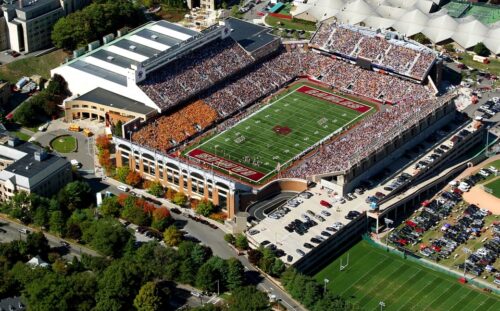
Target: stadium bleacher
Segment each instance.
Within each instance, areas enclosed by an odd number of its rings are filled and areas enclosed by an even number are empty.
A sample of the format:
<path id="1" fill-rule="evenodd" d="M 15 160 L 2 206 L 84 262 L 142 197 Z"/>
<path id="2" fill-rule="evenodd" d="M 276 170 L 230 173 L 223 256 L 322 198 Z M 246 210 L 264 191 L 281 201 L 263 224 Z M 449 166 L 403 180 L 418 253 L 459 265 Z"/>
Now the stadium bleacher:
<path id="1" fill-rule="evenodd" d="M 391 70 L 402 75 L 414 78 L 419 80 L 423 80 L 426 74 L 435 61 L 436 57 L 431 51 L 406 41 L 391 39 L 389 40 L 373 32 L 366 29 L 348 25 L 336 24 L 337 23 L 327 24 L 323 23 L 318 30 L 312 40 L 311 43 L 323 50 L 333 53 L 337 53 L 352 58 L 362 57 L 371 60 L 372 63 Z"/>

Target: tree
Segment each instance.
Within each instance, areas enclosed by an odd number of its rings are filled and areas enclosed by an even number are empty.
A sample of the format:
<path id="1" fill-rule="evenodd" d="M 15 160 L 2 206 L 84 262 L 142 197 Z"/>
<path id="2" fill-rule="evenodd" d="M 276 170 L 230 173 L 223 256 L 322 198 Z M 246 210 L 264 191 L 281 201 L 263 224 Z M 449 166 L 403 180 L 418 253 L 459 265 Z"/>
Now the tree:
<path id="1" fill-rule="evenodd" d="M 258 291 L 256 287 L 252 286 L 248 286 L 235 289 L 232 294 L 228 299 L 228 311 L 250 311 L 271 310 L 268 298 L 264 292 Z"/>
<path id="2" fill-rule="evenodd" d="M 113 262 L 102 274 L 98 282 L 98 291 L 96 297 L 97 304 L 95 310 L 117 310 L 128 309 L 128 305 L 131 305 L 133 300 L 142 282 L 141 269 L 133 261 L 122 259 Z"/>
<path id="3" fill-rule="evenodd" d="M 93 202 L 89 198 L 91 194 L 91 189 L 88 183 L 81 181 L 75 181 L 67 184 L 58 194 L 58 200 L 61 205 L 67 207 L 68 210 L 71 211 L 88 207 Z"/>
<path id="4" fill-rule="evenodd" d="M 172 200 L 173 203 L 178 205 L 183 206 L 185 205 L 187 201 L 187 197 L 181 192 L 176 192 Z"/>
<path id="5" fill-rule="evenodd" d="M 47 238 L 45 236 L 42 232 L 36 232 L 28 235 L 26 239 L 26 245 L 27 253 L 31 255 L 31 256 L 35 256 L 38 255 L 44 258 L 46 258 L 47 255 L 50 249 Z"/>
<path id="6" fill-rule="evenodd" d="M 84 232 L 84 240 L 89 243 L 98 251 L 107 256 L 111 256 L 116 258 L 120 256 L 129 240 L 132 238 L 130 232 L 125 229 L 119 222 L 113 219 L 108 219 L 104 218 L 96 221 Z"/>
<path id="7" fill-rule="evenodd" d="M 490 55 L 490 52 L 488 48 L 481 42 L 478 42 L 474 47 L 473 51 L 477 54 L 481 56 L 485 56 L 485 57 Z"/>
<path id="8" fill-rule="evenodd" d="M 113 165 L 111 158 L 111 155 L 109 149 L 104 149 L 101 151 L 99 151 L 99 163 L 106 171 L 106 173 L 108 173 L 112 171 Z"/>
<path id="9" fill-rule="evenodd" d="M 14 114 L 13 118 L 15 122 L 19 123 L 24 126 L 30 126 L 35 124 L 37 120 L 38 110 L 36 106 L 30 101 L 32 100 L 25 101 L 19 108 L 18 107 L 14 113 Z"/>
<path id="10" fill-rule="evenodd" d="M 208 200 L 203 200 L 199 202 L 196 208 L 196 212 L 206 217 L 210 216 L 214 211 L 214 206 L 212 202 Z"/>
<path id="11" fill-rule="evenodd" d="M 454 44 L 449 43 L 443 46 L 443 48 L 448 52 L 454 52 L 455 50 L 454 46 L 452 45 Z"/>
<path id="12" fill-rule="evenodd" d="M 59 19 L 54 26 L 51 36 L 53 42 L 56 47 L 68 50 L 73 50 L 95 40 L 100 38 L 105 35 L 113 32 L 125 26 L 133 28 L 143 23 L 145 19 L 141 9 L 130 1 L 93 1 L 95 2 L 83 9 L 70 14 L 65 17 Z"/>
<path id="13" fill-rule="evenodd" d="M 135 171 L 130 171 L 127 176 L 125 182 L 133 187 L 136 187 L 141 183 L 142 179 L 139 173 Z"/>
<path id="14" fill-rule="evenodd" d="M 170 212 L 165 208 L 161 207 L 159 208 L 155 208 L 154 212 L 153 213 L 153 220 L 151 226 L 159 231 L 164 231 L 168 226 L 171 222 L 171 217 Z"/>
<path id="15" fill-rule="evenodd" d="M 233 234 L 229 233 L 228 233 L 224 235 L 224 240 L 228 243 L 232 245 L 235 243 L 235 238 Z"/>
<path id="16" fill-rule="evenodd" d="M 165 194 L 165 198 L 169 200 L 173 200 L 174 196 L 175 196 L 176 192 L 175 190 L 169 187 L 168 189 L 167 187 L 167 190 Z"/>
<path id="17" fill-rule="evenodd" d="M 148 188 L 147 192 L 157 197 L 161 197 L 163 195 L 164 191 L 163 186 L 158 182 L 152 182 Z"/>
<path id="18" fill-rule="evenodd" d="M 116 124 L 115 124 L 113 128 L 114 130 L 114 135 L 118 137 L 122 137 L 123 136 L 123 132 L 122 129 L 123 124 L 121 120 L 118 120 Z"/>
<path id="19" fill-rule="evenodd" d="M 228 261 L 228 272 L 226 276 L 226 282 L 228 289 L 232 291 L 243 285 L 245 281 L 245 273 L 244 268 L 242 264 L 238 259 L 234 258 L 230 258 Z"/>
<path id="20" fill-rule="evenodd" d="M 139 292 L 136 296 L 133 303 L 135 308 L 139 311 L 155 311 L 163 309 L 163 303 L 162 298 L 156 283 L 154 282 L 148 282 L 140 288 Z"/>
<path id="21" fill-rule="evenodd" d="M 235 240 L 235 244 L 236 248 L 240 249 L 241 250 L 246 250 L 248 247 L 248 241 L 245 235 L 244 235 L 240 233 L 238 235 L 237 233 Z"/>
<path id="22" fill-rule="evenodd" d="M 130 171 L 129 167 L 127 166 L 123 166 L 116 169 L 116 176 L 119 181 L 123 183 L 125 183 L 128 175 L 129 175 Z"/>
<path id="23" fill-rule="evenodd" d="M 422 44 L 430 44 L 431 42 L 428 37 L 421 33 L 418 33 L 413 36 L 413 38 L 414 40 Z"/>
<path id="24" fill-rule="evenodd" d="M 64 225 L 64 219 L 63 215 L 61 211 L 52 211 L 50 215 L 49 226 L 51 231 L 56 233 L 61 234 L 63 233 Z"/>
<path id="25" fill-rule="evenodd" d="M 252 265 L 258 265 L 262 257 L 262 253 L 260 250 L 254 249 L 250 249 L 248 252 L 248 256 L 249 260 Z"/>
<path id="26" fill-rule="evenodd" d="M 107 135 L 103 134 L 97 136 L 95 141 L 96 147 L 100 150 L 105 150 L 105 149 L 109 150 L 111 146 L 111 141 Z"/>
<path id="27" fill-rule="evenodd" d="M 285 271 L 286 267 L 284 263 L 281 259 L 277 258 L 275 258 L 274 262 L 271 268 L 271 275 L 276 277 L 280 277 L 283 272 Z"/>
<path id="28" fill-rule="evenodd" d="M 179 245 L 182 240 L 182 234 L 178 229 L 176 226 L 172 225 L 166 229 L 164 233 L 164 239 L 165 243 L 169 246 L 175 246 Z"/>
<path id="29" fill-rule="evenodd" d="M 116 196 L 110 196 L 112 197 L 108 197 L 104 198 L 100 207 L 100 213 L 104 216 L 108 216 L 115 217 L 119 215 L 121 207 Z"/>

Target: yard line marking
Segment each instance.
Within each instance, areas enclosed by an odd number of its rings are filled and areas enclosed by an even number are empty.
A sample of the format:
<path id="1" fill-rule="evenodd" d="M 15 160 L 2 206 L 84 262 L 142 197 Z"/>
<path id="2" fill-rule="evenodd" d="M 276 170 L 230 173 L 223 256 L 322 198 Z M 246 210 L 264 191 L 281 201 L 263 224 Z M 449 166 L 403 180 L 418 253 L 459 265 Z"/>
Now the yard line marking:
<path id="1" fill-rule="evenodd" d="M 432 284 L 436 278 L 434 276 L 434 280 L 428 281 L 430 282 L 425 283 L 425 286 L 422 287 L 421 290 L 414 294 L 411 298 L 407 299 L 407 303 L 406 303 L 402 306 L 397 309 L 398 310 L 403 310 L 403 306 L 404 308 L 411 300 L 417 296 L 419 296 L 422 291 L 426 290 L 428 286 Z"/>

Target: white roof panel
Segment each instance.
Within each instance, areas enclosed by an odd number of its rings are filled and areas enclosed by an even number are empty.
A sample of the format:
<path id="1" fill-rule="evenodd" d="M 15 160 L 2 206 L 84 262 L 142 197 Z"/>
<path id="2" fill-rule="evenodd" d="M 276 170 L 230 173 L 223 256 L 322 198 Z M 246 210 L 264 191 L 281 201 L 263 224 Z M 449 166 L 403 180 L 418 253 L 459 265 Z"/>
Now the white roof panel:
<path id="1" fill-rule="evenodd" d="M 143 62 L 149 58 L 145 56 L 128 50 L 112 45 L 105 48 L 105 49 L 111 52 L 122 56 L 128 58 L 132 59 L 139 62 Z"/>
<path id="2" fill-rule="evenodd" d="M 160 26 L 156 24 L 149 28 L 153 31 L 155 31 L 165 35 L 179 39 L 184 41 L 192 37 L 191 35 L 186 34 L 176 31 L 175 30 Z"/>
<path id="3" fill-rule="evenodd" d="M 129 39 L 131 41 L 144 45 L 157 50 L 160 51 L 164 51 L 171 47 L 170 46 L 151 40 L 137 35 L 133 35 L 127 39 Z"/>

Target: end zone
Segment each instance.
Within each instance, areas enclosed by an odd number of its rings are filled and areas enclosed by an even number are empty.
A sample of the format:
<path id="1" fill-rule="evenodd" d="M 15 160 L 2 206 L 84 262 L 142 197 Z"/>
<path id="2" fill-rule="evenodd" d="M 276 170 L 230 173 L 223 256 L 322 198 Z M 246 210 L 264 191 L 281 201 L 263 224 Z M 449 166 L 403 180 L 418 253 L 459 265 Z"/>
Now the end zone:
<path id="1" fill-rule="evenodd" d="M 193 158 L 214 166 L 233 174 L 249 179 L 255 182 L 257 182 L 265 176 L 265 174 L 237 163 L 218 156 L 212 154 L 200 149 L 195 149 L 190 151 L 187 155 Z"/>
<path id="2" fill-rule="evenodd" d="M 309 86 L 304 85 L 299 88 L 295 91 L 302 93 L 330 102 L 334 104 L 340 105 L 349 109 L 357 111 L 363 113 L 369 111 L 371 107 L 352 101 L 340 96 L 314 88 Z"/>

